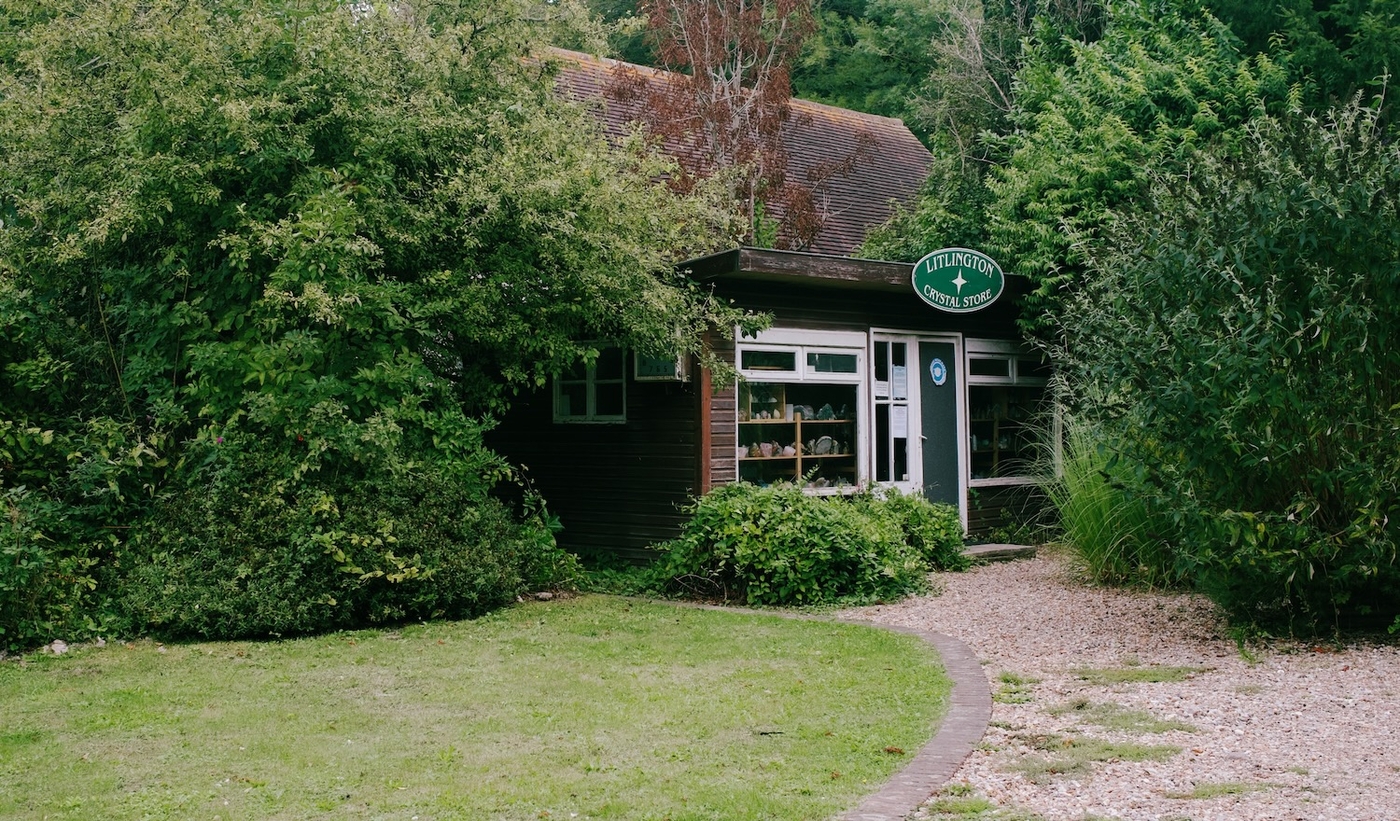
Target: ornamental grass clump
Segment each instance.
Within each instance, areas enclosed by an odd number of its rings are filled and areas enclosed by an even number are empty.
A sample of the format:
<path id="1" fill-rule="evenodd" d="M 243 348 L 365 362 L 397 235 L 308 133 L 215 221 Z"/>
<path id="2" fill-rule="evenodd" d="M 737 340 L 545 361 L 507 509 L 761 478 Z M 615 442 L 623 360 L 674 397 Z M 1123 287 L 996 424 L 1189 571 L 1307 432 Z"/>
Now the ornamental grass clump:
<path id="1" fill-rule="evenodd" d="M 936 506 L 931 513 L 913 501 L 893 501 L 865 493 L 853 499 L 809 495 L 796 485 L 785 483 L 762 487 L 744 482 L 720 487 L 695 502 L 681 536 L 660 546 L 665 554 L 656 569 L 661 585 L 670 591 L 764 605 L 800 605 L 821 603 L 889 600 L 926 589 L 931 556 L 948 554 L 952 532 L 961 546 L 961 527 L 951 530 Z"/>
<path id="2" fill-rule="evenodd" d="M 1064 420 L 1058 471 L 1045 469 L 1040 474 L 1053 477 L 1042 485 L 1057 515 L 1061 540 L 1070 548 L 1076 561 L 1090 577 L 1099 582 L 1157 587 L 1169 585 L 1176 581 L 1172 554 L 1158 535 L 1142 493 L 1131 485 L 1132 476 L 1115 459 L 1100 430 L 1082 418 L 1069 417 Z"/>

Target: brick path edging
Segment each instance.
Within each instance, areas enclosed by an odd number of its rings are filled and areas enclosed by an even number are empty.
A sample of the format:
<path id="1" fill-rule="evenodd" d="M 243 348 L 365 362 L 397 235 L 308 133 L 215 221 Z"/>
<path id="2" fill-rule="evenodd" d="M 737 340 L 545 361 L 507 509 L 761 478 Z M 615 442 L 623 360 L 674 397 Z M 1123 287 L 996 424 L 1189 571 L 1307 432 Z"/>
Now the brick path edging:
<path id="1" fill-rule="evenodd" d="M 961 641 L 943 634 L 858 620 L 845 620 L 849 623 L 874 626 L 918 636 L 933 646 L 940 655 L 947 674 L 953 683 L 948 708 L 934 737 L 920 749 L 912 761 L 890 779 L 879 791 L 868 797 L 856 808 L 838 817 L 838 821 L 900 821 L 913 813 L 950 779 L 980 741 L 990 721 L 992 704 L 989 684 L 980 664 L 971 649 Z"/>
<path id="2" fill-rule="evenodd" d="M 914 758 L 879 790 L 865 799 L 854 809 L 837 817 L 834 821 L 904 821 L 948 781 L 975 748 L 985 733 L 990 720 L 992 703 L 990 686 L 981 665 L 970 647 L 958 639 L 939 633 L 857 619 L 839 619 L 843 623 L 878 628 L 917 636 L 934 647 L 941 659 L 946 673 L 953 683 L 947 710 L 934 737 L 921 748 Z M 682 606 L 806 620 L 819 620 L 807 615 L 787 612 L 684 602 L 673 602 Z"/>

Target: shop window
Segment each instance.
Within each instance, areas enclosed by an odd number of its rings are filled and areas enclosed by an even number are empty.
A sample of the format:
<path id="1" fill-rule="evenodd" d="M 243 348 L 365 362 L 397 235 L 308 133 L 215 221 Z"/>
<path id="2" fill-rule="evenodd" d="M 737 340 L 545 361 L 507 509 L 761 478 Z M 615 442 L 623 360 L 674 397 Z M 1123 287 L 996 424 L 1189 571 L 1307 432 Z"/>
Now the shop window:
<path id="1" fill-rule="evenodd" d="M 797 352 L 790 350 L 777 350 L 748 348 L 740 350 L 740 371 L 757 371 L 797 373 Z"/>
<path id="2" fill-rule="evenodd" d="M 615 346 L 603 346 L 594 364 L 588 365 L 580 361 L 554 379 L 554 422 L 559 423 L 622 423 L 626 421 L 625 372 L 625 350 Z"/>
<path id="3" fill-rule="evenodd" d="M 740 480 L 763 485 L 783 481 L 800 483 L 812 490 L 855 488 L 858 483 L 857 460 L 859 401 L 857 385 L 839 384 L 760 382 L 742 382 L 739 387 L 737 455 Z"/>
<path id="4" fill-rule="evenodd" d="M 854 354 L 823 352 L 807 352 L 807 367 L 809 372 L 819 374 L 854 374 L 858 373 L 858 357 Z"/>
<path id="5" fill-rule="evenodd" d="M 863 431 L 861 393 L 864 350 L 809 345 L 765 346 L 740 345 L 737 353 L 741 373 L 746 377 L 738 385 L 736 454 L 739 480 L 762 484 L 784 481 L 799 483 L 813 492 L 839 492 L 859 486 L 859 442 Z"/>
<path id="6" fill-rule="evenodd" d="M 988 377 L 1008 379 L 1012 376 L 1012 360 L 1006 357 L 968 356 L 968 373 L 970 377 Z"/>
<path id="7" fill-rule="evenodd" d="M 968 340 L 968 412 L 970 484 L 974 486 L 1033 482 L 1038 471 L 1038 446 L 1042 433 L 1052 423 L 1048 413 L 1047 386 L 1050 366 L 1014 343 L 989 340 Z"/>

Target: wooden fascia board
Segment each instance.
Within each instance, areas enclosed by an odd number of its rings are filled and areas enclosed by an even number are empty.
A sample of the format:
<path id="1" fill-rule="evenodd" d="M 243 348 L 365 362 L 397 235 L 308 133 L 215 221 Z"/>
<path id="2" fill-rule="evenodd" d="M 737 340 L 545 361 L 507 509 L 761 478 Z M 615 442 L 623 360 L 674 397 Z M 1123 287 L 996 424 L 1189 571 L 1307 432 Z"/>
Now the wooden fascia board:
<path id="1" fill-rule="evenodd" d="M 678 268 L 702 283 L 725 280 L 766 281 L 797 285 L 897 292 L 909 289 L 912 268 L 909 264 L 798 252 L 741 247 L 681 263 Z"/>

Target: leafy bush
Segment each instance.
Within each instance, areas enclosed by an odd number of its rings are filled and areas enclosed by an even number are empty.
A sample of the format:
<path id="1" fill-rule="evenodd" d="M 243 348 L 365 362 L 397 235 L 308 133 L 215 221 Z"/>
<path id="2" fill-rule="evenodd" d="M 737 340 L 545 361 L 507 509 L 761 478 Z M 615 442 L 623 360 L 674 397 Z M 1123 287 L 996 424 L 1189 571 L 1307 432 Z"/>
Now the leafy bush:
<path id="1" fill-rule="evenodd" d="M 1285 619 L 1300 627 L 1338 626 L 1351 617 L 1391 619 L 1400 614 L 1398 544 L 1400 521 L 1400 148 L 1378 137 L 1375 113 L 1354 105 L 1327 122 L 1305 117 L 1257 122 L 1241 150 L 1218 149 L 1195 157 L 1189 174 L 1157 181 L 1148 217 L 1123 217 L 1096 256 L 1092 280 L 1070 306 L 1059 363 L 1086 412 L 1093 414 L 1125 464 L 1140 473 L 1149 504 L 1159 512 L 1177 569 L 1245 621 Z"/>
<path id="2" fill-rule="evenodd" d="M 505 506 L 485 494 L 481 485 L 442 465 L 372 465 L 366 470 L 314 469 L 295 482 L 297 456 L 286 449 L 254 446 L 245 450 L 233 441 L 206 467 L 194 473 L 183 488 L 163 499 L 145 525 L 134 534 L 116 562 L 114 588 L 132 629 L 165 635 L 216 638 L 296 634 L 414 619 L 471 617 L 508 602 L 528 588 L 563 583 L 574 574 L 574 560 L 556 547 L 552 534 L 537 515 L 518 522 Z"/>
<path id="3" fill-rule="evenodd" d="M 866 494 L 854 500 L 809 495 L 793 484 L 760 487 L 746 482 L 719 487 L 692 504 L 692 517 L 679 538 L 660 546 L 666 552 L 656 571 L 668 587 L 702 594 L 740 597 L 750 604 L 806 604 L 844 600 L 887 600 L 926 588 L 929 558 L 947 555 L 952 532 L 945 511 L 910 498 L 894 496 L 889 501 Z M 961 544 L 961 522 L 956 525 L 957 544 Z"/>
<path id="4" fill-rule="evenodd" d="M 71 635 L 79 632 L 96 583 L 92 576 L 92 567 L 97 562 L 81 549 L 73 550 L 66 543 L 68 507 L 24 487 L 5 489 L 0 496 L 0 649 L 23 649 L 42 642 L 59 633 Z"/>
<path id="5" fill-rule="evenodd" d="M 0 623 L 5 642 L 73 638 L 116 600 L 134 627 L 213 635 L 319 629 L 355 615 L 381 619 L 478 610 L 563 560 L 539 525 L 514 525 L 486 493 L 510 472 L 480 441 L 478 420 L 504 411 L 516 394 L 592 353 L 588 339 L 606 338 L 651 353 L 699 353 L 708 327 L 752 326 L 755 319 L 674 277 L 674 254 L 698 255 L 721 243 L 733 206 L 704 187 L 682 197 L 661 182 L 673 165 L 639 142 L 613 150 L 588 112 L 554 93 L 551 70 L 536 60 L 541 24 L 529 0 L 477 0 L 391 9 L 330 2 L 300 6 L 291 25 L 283 2 L 189 3 L 182 0 L 0 0 L 0 485 L 7 522 L 0 533 Z"/>
<path id="6" fill-rule="evenodd" d="M 81 639 L 111 632 L 113 625 L 106 607 L 107 590 L 101 583 L 101 569 L 121 542 L 127 522 L 142 516 L 150 503 L 150 491 L 167 461 L 156 449 L 163 449 L 167 437 L 157 429 L 140 435 L 132 425 L 101 417 L 73 421 L 62 430 L 43 429 L 0 419 L 0 649 L 23 650 L 56 638 Z"/>
<path id="7" fill-rule="evenodd" d="M 964 542 L 962 521 L 957 508 L 947 504 L 935 503 L 920 495 L 901 493 L 897 488 L 878 488 L 851 498 L 851 503 L 861 506 L 871 515 L 893 518 L 904 534 L 905 540 L 932 570 L 963 570 L 970 566 L 970 559 L 963 551 Z"/>

